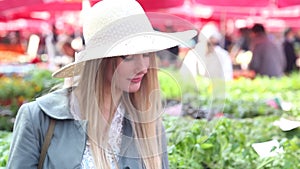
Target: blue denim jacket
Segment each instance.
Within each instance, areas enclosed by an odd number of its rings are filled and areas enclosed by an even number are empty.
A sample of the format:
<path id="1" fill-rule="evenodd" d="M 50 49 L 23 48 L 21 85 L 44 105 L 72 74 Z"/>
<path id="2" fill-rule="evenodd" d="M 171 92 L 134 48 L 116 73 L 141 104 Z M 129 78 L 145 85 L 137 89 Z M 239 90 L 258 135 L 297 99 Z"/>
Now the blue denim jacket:
<path id="1" fill-rule="evenodd" d="M 80 169 L 84 150 L 86 146 L 86 131 L 87 121 L 83 120 L 75 120 L 69 110 L 68 99 L 69 89 L 61 89 L 36 99 L 35 101 L 22 105 L 17 116 L 14 127 L 13 136 L 7 168 L 10 169 L 36 169 L 38 164 L 41 149 L 49 124 L 49 117 L 56 119 L 56 123 L 53 136 L 43 165 L 43 169 Z M 119 168 L 134 169 L 144 168 L 141 158 L 131 158 L 134 157 L 139 157 L 137 150 L 132 137 L 132 129 L 129 121 L 124 117 L 123 124 L 123 131 L 124 135 L 122 139 L 121 150 L 121 155 L 119 159 Z M 168 161 L 165 135 L 163 131 L 164 136 L 162 141 L 163 151 L 164 152 L 162 162 L 163 169 L 168 169 Z"/>

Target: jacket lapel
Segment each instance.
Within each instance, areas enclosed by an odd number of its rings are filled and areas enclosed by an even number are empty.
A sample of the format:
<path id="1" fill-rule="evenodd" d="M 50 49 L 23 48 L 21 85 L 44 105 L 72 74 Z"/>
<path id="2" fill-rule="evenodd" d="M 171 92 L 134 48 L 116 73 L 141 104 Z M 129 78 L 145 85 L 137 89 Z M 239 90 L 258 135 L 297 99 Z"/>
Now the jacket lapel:
<path id="1" fill-rule="evenodd" d="M 128 148 L 134 146 L 134 142 L 133 138 L 134 139 L 132 127 L 130 123 L 130 119 L 129 121 L 125 116 L 123 120 L 123 124 L 122 131 L 123 131 L 122 138 L 120 154 L 120 156 L 124 156 L 126 153 L 127 151 L 128 153 Z"/>

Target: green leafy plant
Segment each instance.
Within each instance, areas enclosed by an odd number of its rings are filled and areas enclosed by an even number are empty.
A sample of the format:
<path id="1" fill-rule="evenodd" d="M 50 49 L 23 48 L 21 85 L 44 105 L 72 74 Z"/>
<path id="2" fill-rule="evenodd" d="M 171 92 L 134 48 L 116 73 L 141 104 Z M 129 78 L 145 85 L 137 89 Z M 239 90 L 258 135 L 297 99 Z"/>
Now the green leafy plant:
<path id="1" fill-rule="evenodd" d="M 162 92 L 167 100 L 173 100 L 171 99 L 179 100 L 182 104 L 186 104 L 190 107 L 193 107 L 196 111 L 200 109 L 204 109 L 208 111 L 218 109 L 215 111 L 224 113 L 227 117 L 238 118 L 246 118 L 267 115 L 281 115 L 283 114 L 292 116 L 295 118 L 300 120 L 300 106 L 299 102 L 300 94 L 300 77 L 298 74 L 294 74 L 280 78 L 258 77 L 251 79 L 241 78 L 227 82 L 220 82 L 220 84 L 225 85 L 224 91 L 217 91 L 216 87 L 212 84 L 211 80 L 201 77 L 195 78 L 195 82 L 183 82 L 181 86 L 181 81 L 174 83 L 174 79 L 182 79 L 181 75 L 177 72 L 173 70 L 168 70 L 169 77 L 162 73 L 159 74 L 160 85 Z M 287 102 L 291 104 L 291 109 L 287 110 L 281 110 L 280 103 L 272 104 L 274 100 L 281 102 Z M 224 95 L 227 97 L 217 97 L 220 96 Z M 184 114 L 188 114 L 187 112 L 183 112 Z"/>
<path id="2" fill-rule="evenodd" d="M 0 131 L 0 167 L 5 167 L 7 164 L 8 157 L 9 153 L 9 149 L 11 140 L 11 134 L 10 132 Z"/>
<path id="3" fill-rule="evenodd" d="M 62 83 L 62 79 L 53 79 L 51 76 L 51 71 L 47 70 L 36 69 L 23 76 L 19 76 L 15 75 L 9 77 L 5 76 L 0 76 L 0 112 L 1 110 L 0 119 L 0 130 L 12 130 L 13 122 L 17 112 L 19 108 L 23 103 L 31 101 L 40 96 L 50 91 L 52 87 L 61 83 Z M 9 112 L 4 114 L 3 115 L 2 111 Z"/>
<path id="4" fill-rule="evenodd" d="M 169 151 L 170 168 L 217 169 L 229 168 L 233 169 L 240 168 L 248 169 L 259 168 L 269 169 L 274 168 L 284 168 L 295 169 L 299 168 L 299 162 L 297 162 L 300 151 L 300 145 L 299 130 L 294 131 L 292 140 L 287 138 L 290 133 L 285 133 L 272 125 L 272 123 L 279 118 L 277 116 L 250 118 L 252 119 L 231 119 L 225 118 L 219 119 L 215 119 L 209 122 L 205 120 L 197 120 L 189 118 L 175 117 L 166 116 L 164 119 L 167 135 L 169 139 Z M 273 139 L 277 139 L 281 141 L 281 145 L 286 152 L 274 157 L 264 158 L 260 158 L 251 146 L 252 143 L 268 141 Z"/>

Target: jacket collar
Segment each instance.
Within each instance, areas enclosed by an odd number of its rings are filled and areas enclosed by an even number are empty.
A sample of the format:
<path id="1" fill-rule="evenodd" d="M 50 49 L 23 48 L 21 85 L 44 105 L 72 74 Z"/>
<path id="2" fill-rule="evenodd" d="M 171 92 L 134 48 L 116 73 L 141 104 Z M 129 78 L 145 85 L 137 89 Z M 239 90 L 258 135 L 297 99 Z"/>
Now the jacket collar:
<path id="1" fill-rule="evenodd" d="M 60 89 L 53 92 L 47 94 L 43 96 L 36 99 L 37 103 L 44 113 L 51 117 L 55 119 L 63 120 L 64 119 L 74 119 L 74 118 L 70 111 L 69 102 L 69 95 L 72 89 L 73 88 L 63 88 L 65 89 Z"/>

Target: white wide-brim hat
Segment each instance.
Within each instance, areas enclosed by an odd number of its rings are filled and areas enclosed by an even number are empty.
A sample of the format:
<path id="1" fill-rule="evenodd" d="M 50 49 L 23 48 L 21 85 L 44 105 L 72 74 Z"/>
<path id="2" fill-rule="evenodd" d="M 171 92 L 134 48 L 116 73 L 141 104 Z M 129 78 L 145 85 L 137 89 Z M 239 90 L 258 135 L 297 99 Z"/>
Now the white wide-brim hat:
<path id="1" fill-rule="evenodd" d="M 53 73 L 52 77 L 59 77 L 59 78 L 76 76 L 80 73 L 84 66 L 85 61 L 96 59 L 119 56 L 138 54 L 150 52 L 154 52 L 166 49 L 185 43 L 197 35 L 197 30 L 191 30 L 173 33 L 165 33 L 154 30 L 145 12 L 138 2 L 134 0 L 102 0 L 89 9 L 85 17 L 83 24 L 83 36 L 86 42 L 85 48 L 75 55 L 75 61 L 72 63 L 65 66 Z"/>

